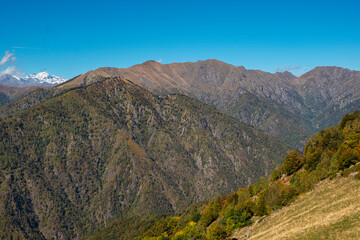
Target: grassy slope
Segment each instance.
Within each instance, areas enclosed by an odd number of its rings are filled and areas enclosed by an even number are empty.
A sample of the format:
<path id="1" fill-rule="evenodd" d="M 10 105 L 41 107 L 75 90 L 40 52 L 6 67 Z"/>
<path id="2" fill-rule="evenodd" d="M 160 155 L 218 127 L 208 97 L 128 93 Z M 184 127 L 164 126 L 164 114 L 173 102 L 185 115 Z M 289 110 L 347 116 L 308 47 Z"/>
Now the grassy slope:
<path id="1" fill-rule="evenodd" d="M 280 210 L 252 227 L 246 228 L 234 235 L 238 239 L 242 239 L 246 232 L 250 232 L 248 239 L 320 239 L 360 239 L 360 181 L 351 176 L 346 178 L 342 177 L 338 177 L 332 180 L 326 180 L 320 184 L 313 190 L 301 196 L 292 204 Z"/>

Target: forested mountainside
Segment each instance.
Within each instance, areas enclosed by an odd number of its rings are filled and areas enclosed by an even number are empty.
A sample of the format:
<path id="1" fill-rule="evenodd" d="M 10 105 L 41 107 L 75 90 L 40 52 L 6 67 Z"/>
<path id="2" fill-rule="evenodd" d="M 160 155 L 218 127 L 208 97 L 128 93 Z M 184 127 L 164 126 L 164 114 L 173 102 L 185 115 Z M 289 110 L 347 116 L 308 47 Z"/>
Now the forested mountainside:
<path id="1" fill-rule="evenodd" d="M 104 77 L 115 76 L 121 76 L 157 94 L 179 93 L 184 94 L 205 103 L 213 106 L 219 110 L 251 125 L 258 127 L 279 137 L 299 150 L 305 145 L 306 139 L 319 130 L 327 127 L 336 125 L 341 119 L 344 114 L 352 112 L 360 108 L 360 72 L 338 67 L 318 67 L 299 77 L 295 76 L 288 72 L 272 74 L 258 70 L 248 70 L 243 67 L 238 67 L 215 60 L 208 60 L 192 63 L 184 63 L 162 64 L 154 61 L 150 61 L 124 69 L 116 68 L 100 68 L 82 75 L 64 85 L 75 86 L 83 85 Z"/>
<path id="2" fill-rule="evenodd" d="M 240 188 L 235 192 L 227 196 L 220 196 L 212 200 L 196 203 L 180 214 L 164 216 L 136 216 L 120 219 L 89 239 L 134 239 L 157 240 L 194 239 L 214 240 L 233 239 L 358 239 L 360 219 L 359 209 L 360 185 L 360 111 L 352 114 L 347 114 L 337 126 L 322 130 L 309 139 L 302 155 L 293 150 L 288 153 L 283 162 L 273 171 L 269 177 L 255 183 L 246 188 Z"/>
<path id="3" fill-rule="evenodd" d="M 0 122 L 0 228 L 0 235 L 4 237 L 26 239 L 80 239 L 108 225 L 118 218 L 127 216 L 177 213 L 187 208 L 190 204 L 235 191 L 240 186 L 246 186 L 254 182 L 262 175 L 267 175 L 278 164 L 289 149 L 285 143 L 263 131 L 258 130 L 189 97 L 177 95 L 156 96 L 129 81 L 119 78 L 107 78 L 82 87 L 58 89 L 37 90 L 19 101 L 7 105 L 19 107 Z"/>
<path id="4" fill-rule="evenodd" d="M 257 70 L 248 70 L 243 67 L 238 67 L 215 60 L 207 60 L 193 63 L 184 63 L 162 64 L 154 61 L 150 61 L 124 69 L 107 67 L 88 72 L 72 79 L 50 90 L 44 91 L 51 96 L 50 91 L 59 93 L 75 87 L 84 86 L 104 79 L 108 77 L 123 77 L 148 90 L 157 95 L 164 95 L 174 93 L 183 94 L 214 107 L 219 110 L 241 121 L 264 130 L 280 138 L 298 150 L 302 149 L 310 136 L 321 129 L 336 125 L 341 119 L 344 114 L 352 112 L 360 108 L 360 72 L 338 67 L 318 67 L 299 77 L 295 76 L 288 72 L 280 72 L 273 74 Z M 35 94 L 0 108 L 0 117 L 3 118 L 28 108 L 39 103 L 44 93 L 39 96 Z"/>

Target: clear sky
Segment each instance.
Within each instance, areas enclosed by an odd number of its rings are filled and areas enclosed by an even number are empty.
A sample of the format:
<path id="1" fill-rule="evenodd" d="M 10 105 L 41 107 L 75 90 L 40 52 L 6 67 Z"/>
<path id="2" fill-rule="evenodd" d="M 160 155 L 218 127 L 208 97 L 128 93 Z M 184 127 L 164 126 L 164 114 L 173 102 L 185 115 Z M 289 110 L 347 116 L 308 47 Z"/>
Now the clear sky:
<path id="1" fill-rule="evenodd" d="M 7 51 L 13 54 L 5 64 L 0 65 L 1 70 L 15 70 L 28 74 L 41 71 L 47 71 L 52 74 L 68 78 L 102 66 L 127 67 L 149 60 L 159 60 L 163 63 L 182 62 L 210 59 L 218 59 L 237 66 L 242 65 L 249 69 L 259 69 L 270 72 L 293 68 L 293 73 L 298 73 L 317 66 L 335 65 L 360 71 L 360 1 L 341 0 L 303 1 L 217 0 L 219 1 L 206 0 L 128 1 L 78 1 L 56 0 L 36 1 L 1 0 L 0 20 L 2 29 L 0 37 L 0 61 Z"/>

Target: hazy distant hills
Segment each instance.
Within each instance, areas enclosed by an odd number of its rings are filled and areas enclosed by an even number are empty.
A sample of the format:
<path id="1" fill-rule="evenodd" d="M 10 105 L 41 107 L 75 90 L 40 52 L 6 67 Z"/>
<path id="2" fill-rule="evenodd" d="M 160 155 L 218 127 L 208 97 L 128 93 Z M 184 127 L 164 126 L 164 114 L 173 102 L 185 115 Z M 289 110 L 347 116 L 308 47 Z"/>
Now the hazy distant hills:
<path id="1" fill-rule="evenodd" d="M 208 60 L 192 63 L 183 63 L 163 64 L 153 61 L 149 61 L 126 69 L 112 68 L 100 68 L 82 75 L 72 81 L 67 82 L 65 86 L 78 86 L 93 82 L 104 77 L 119 76 L 126 78 L 156 94 L 181 93 L 213 106 L 219 110 L 228 114 L 244 122 L 260 128 L 277 136 L 299 149 L 304 145 L 305 139 L 318 130 L 336 124 L 346 112 L 351 112 L 360 107 L 360 72 L 337 67 L 318 67 L 299 77 L 295 76 L 288 72 L 284 72 L 272 74 L 258 70 L 248 70 L 243 67 L 238 67 L 215 60 Z"/>
<path id="2" fill-rule="evenodd" d="M 4 86 L 6 85 L 0 85 L 0 106 L 7 103 L 15 100 L 21 97 L 26 94 L 31 92 L 40 87 L 36 86 L 18 87 Z"/>
<path id="3" fill-rule="evenodd" d="M 0 189 L 0 232 L 13 237 L 20 236 L 26 239 L 80 239 L 87 233 L 105 226 L 117 218 L 129 214 L 173 213 L 185 208 L 194 202 L 229 193 L 256 180 L 259 176 L 268 174 L 278 164 L 289 149 L 285 143 L 265 132 L 245 124 L 202 103 L 182 95 L 157 96 L 126 80 L 119 78 L 108 78 L 83 87 L 73 89 L 55 90 L 61 88 L 40 89 L 15 102 L 34 106 L 27 110 L 18 111 L 14 117 L 9 117 L 0 121 Z M 29 102 L 36 97 L 38 102 Z"/>

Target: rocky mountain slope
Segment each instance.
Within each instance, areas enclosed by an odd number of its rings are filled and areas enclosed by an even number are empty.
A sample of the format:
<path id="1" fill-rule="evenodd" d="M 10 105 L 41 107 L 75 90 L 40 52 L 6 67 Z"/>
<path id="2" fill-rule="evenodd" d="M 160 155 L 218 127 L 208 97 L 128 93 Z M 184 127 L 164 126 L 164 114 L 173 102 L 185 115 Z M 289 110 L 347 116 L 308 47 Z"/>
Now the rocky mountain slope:
<path id="1" fill-rule="evenodd" d="M 245 186 L 255 181 L 259 176 L 268 174 L 281 160 L 288 149 L 287 145 L 263 131 L 256 129 L 186 96 L 176 95 L 156 96 L 134 84 L 121 78 L 107 78 L 86 86 L 57 92 L 45 91 L 42 99 L 27 110 L 22 110 L 0 122 L 0 229 L 0 233 L 4 236 L 32 239 L 79 239 L 95 230 L 106 226 L 116 218 L 135 214 L 174 213 L 184 209 L 192 203 L 231 192 L 241 186 Z M 40 90 L 30 94 L 40 96 Z"/>
<path id="2" fill-rule="evenodd" d="M 360 112 L 356 111 L 352 114 L 346 114 L 339 125 L 322 130 L 310 138 L 302 154 L 293 150 L 288 153 L 283 162 L 268 177 L 264 178 L 246 188 L 239 188 L 237 192 L 210 200 L 194 204 L 186 210 L 176 215 L 150 217 L 138 216 L 120 219 L 90 238 L 91 239 L 105 239 L 166 240 L 189 239 L 215 240 L 232 239 L 358 239 L 360 218 L 359 207 L 360 187 Z"/>
<path id="3" fill-rule="evenodd" d="M 298 78 L 288 72 L 272 74 L 258 70 L 248 70 L 243 67 L 237 67 L 215 60 L 208 60 L 192 63 L 183 63 L 163 64 L 153 61 L 149 61 L 126 69 L 112 68 L 100 68 L 82 75 L 64 85 L 77 86 L 93 82 L 104 77 L 119 76 L 126 78 L 156 94 L 181 93 L 208 104 L 244 122 L 260 128 L 281 138 L 296 148 L 300 149 L 304 146 L 306 138 L 318 130 L 338 123 L 344 114 L 360 108 L 360 72 L 336 67 L 318 67 Z"/>
<path id="4" fill-rule="evenodd" d="M 202 102 L 210 105 L 227 114 L 236 118 L 241 121 L 262 129 L 280 138 L 298 150 L 302 149 L 308 137 L 320 129 L 337 124 L 343 115 L 360 108 L 360 72 L 337 67 L 318 67 L 299 77 L 295 76 L 288 72 L 280 72 L 273 74 L 257 70 L 248 70 L 243 67 L 237 67 L 215 60 L 208 60 L 192 63 L 183 63 L 163 64 L 153 61 L 149 61 L 126 69 L 114 68 L 101 68 L 88 72 L 59 85 L 56 89 L 41 93 L 39 98 L 36 93 L 27 98 L 0 109 L 0 117 L 4 118 L 9 115 L 21 111 L 42 101 L 44 95 L 51 96 L 54 92 L 59 93 L 75 87 L 84 86 L 101 80 L 108 77 L 115 77 L 119 76 L 129 80 L 155 94 L 164 95 L 162 94 L 176 93 L 183 94 Z"/>
<path id="5" fill-rule="evenodd" d="M 294 84 L 307 105 L 312 111 L 312 116 L 311 120 L 312 124 L 315 129 L 322 128 L 329 126 L 336 125 L 339 121 L 339 116 L 344 115 L 360 108 L 360 72 L 338 67 L 318 67 L 313 70 L 305 74 L 294 80 Z"/>

